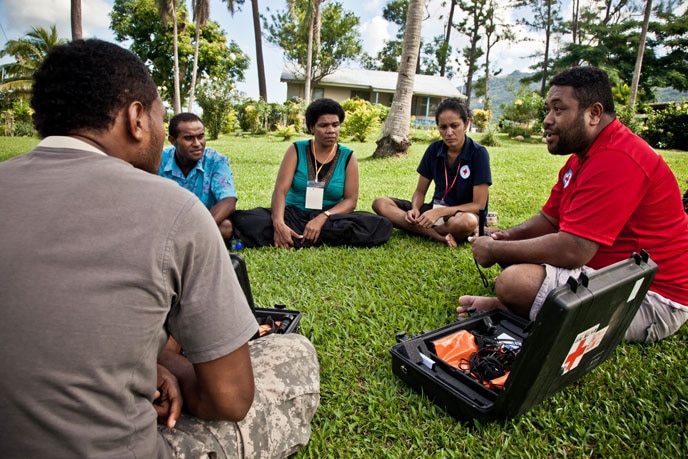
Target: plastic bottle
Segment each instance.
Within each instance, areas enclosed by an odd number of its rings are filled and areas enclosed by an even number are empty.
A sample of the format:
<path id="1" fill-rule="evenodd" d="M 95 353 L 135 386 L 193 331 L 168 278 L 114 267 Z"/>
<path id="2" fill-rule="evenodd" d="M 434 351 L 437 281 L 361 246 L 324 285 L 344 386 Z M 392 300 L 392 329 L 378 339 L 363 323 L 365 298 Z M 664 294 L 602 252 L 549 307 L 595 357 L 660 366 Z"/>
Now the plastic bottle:
<path id="1" fill-rule="evenodd" d="M 240 239 L 233 237 L 232 237 L 230 241 L 230 247 L 232 251 L 239 251 L 243 249 L 243 244 Z"/>

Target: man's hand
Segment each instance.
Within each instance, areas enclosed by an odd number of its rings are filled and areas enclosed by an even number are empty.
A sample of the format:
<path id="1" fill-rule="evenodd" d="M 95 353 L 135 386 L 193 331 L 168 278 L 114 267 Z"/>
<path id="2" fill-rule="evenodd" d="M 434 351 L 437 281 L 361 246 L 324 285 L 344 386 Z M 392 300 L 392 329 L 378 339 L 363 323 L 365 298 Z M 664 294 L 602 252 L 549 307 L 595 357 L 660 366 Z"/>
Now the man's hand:
<path id="1" fill-rule="evenodd" d="M 180 388 L 176 377 L 162 365 L 157 364 L 157 389 L 155 394 L 154 407 L 158 416 L 158 422 L 165 425 L 169 428 L 173 428 L 181 413 L 183 404 L 183 400 Z"/>
<path id="2" fill-rule="evenodd" d="M 493 236 L 482 236 L 480 237 L 469 237 L 468 241 L 471 245 L 474 258 L 479 265 L 486 268 L 494 265 L 497 261 L 494 257 L 491 249 L 494 242 Z"/>

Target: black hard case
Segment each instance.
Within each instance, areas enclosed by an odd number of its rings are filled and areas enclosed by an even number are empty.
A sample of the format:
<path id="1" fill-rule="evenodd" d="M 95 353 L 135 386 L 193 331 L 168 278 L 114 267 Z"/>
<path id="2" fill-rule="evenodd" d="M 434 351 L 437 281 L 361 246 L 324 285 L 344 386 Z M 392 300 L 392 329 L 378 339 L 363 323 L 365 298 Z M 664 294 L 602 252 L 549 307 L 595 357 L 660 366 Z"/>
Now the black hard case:
<path id="1" fill-rule="evenodd" d="M 652 281 L 657 270 L 656 264 L 644 252 L 578 279 L 570 278 L 568 284 L 551 291 L 535 321 L 529 322 L 506 311 L 496 310 L 480 314 L 433 331 L 407 339 L 398 337 L 399 343 L 391 348 L 393 372 L 413 389 L 426 395 L 457 419 L 464 420 L 494 421 L 518 416 L 580 378 L 607 359 L 621 341 Z M 467 330 L 485 334 L 492 327 L 494 336 L 506 333 L 523 343 L 502 391 L 489 389 L 469 375 L 440 364 L 428 365 L 428 360 L 419 355 L 434 357 L 427 343 L 460 330 Z M 595 337 L 596 347 L 582 355 L 581 336 Z M 577 361 L 576 366 L 564 371 L 571 363 Z"/>
<path id="2" fill-rule="evenodd" d="M 245 260 L 241 255 L 234 253 L 230 253 L 232 264 L 240 284 L 248 303 L 252 310 L 259 324 L 263 324 L 267 320 L 271 319 L 275 322 L 280 322 L 282 326 L 277 328 L 276 333 L 297 333 L 299 330 L 302 313 L 298 311 L 286 309 L 286 306 L 282 304 L 277 304 L 272 308 L 256 307 L 253 297 L 247 270 Z"/>

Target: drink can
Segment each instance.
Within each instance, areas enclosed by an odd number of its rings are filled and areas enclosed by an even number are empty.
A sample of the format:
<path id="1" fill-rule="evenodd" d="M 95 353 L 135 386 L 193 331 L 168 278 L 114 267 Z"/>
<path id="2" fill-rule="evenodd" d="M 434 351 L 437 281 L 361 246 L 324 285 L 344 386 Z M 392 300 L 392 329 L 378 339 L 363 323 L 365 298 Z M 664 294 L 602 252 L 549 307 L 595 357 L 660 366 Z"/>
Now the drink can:
<path id="1" fill-rule="evenodd" d="M 486 217 L 486 221 L 487 225 L 492 227 L 497 226 L 498 222 L 498 216 L 497 212 L 488 212 Z"/>

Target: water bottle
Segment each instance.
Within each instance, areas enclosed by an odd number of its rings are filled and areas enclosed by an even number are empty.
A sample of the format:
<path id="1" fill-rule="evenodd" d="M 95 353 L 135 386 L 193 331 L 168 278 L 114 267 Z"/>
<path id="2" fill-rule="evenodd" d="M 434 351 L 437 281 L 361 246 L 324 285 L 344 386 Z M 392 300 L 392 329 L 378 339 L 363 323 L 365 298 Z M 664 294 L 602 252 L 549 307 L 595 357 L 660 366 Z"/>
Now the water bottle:
<path id="1" fill-rule="evenodd" d="M 230 241 L 230 247 L 232 251 L 239 251 L 243 249 L 243 244 L 240 239 L 233 237 L 232 237 Z"/>

